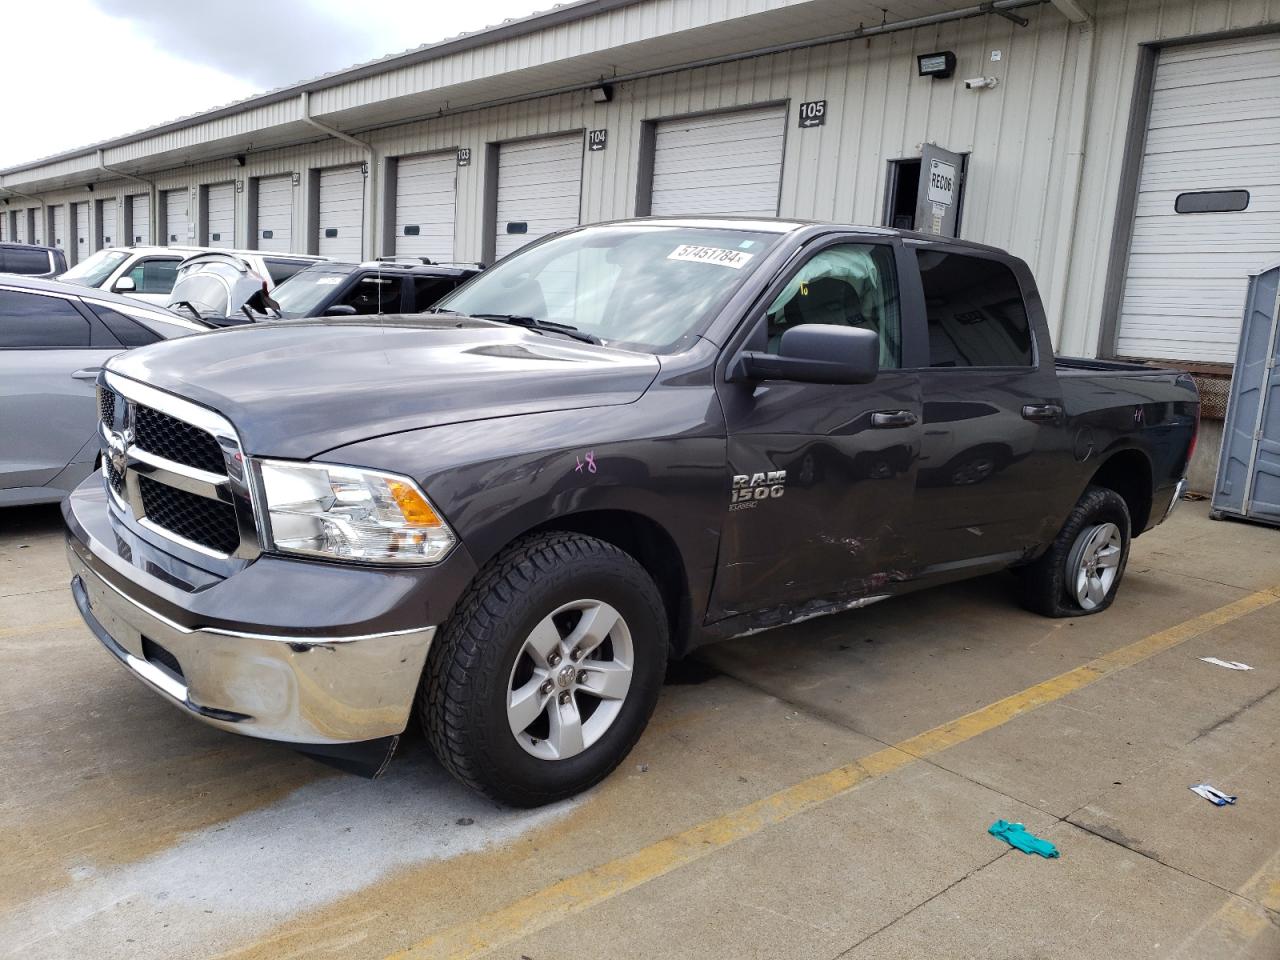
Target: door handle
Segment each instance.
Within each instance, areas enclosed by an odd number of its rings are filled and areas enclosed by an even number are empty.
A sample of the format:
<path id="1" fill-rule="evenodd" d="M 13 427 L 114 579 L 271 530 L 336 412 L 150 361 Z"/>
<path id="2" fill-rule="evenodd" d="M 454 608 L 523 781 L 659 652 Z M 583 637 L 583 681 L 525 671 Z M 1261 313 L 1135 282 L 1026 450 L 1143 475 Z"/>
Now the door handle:
<path id="1" fill-rule="evenodd" d="M 71 375 L 72 378 L 83 381 L 92 381 L 96 380 L 101 369 L 100 367 L 95 367 L 91 368 L 86 368 L 75 371 Z"/>
<path id="2" fill-rule="evenodd" d="M 918 418 L 915 413 L 908 410 L 899 410 L 897 411 L 882 411 L 874 412 L 871 416 L 871 427 L 881 429 L 912 427 L 918 423 Z"/>
<path id="3" fill-rule="evenodd" d="M 1049 422 L 1056 421 L 1063 415 L 1063 409 L 1059 404 L 1048 403 L 1046 404 L 1027 404 L 1022 407 L 1021 415 L 1023 419 L 1035 422 Z"/>

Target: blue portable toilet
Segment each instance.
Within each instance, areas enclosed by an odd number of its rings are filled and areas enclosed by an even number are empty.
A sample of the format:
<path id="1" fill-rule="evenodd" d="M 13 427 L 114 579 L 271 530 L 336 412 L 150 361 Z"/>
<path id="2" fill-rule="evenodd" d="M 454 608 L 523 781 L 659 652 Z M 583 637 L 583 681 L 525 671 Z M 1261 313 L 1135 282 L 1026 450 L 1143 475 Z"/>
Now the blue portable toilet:
<path id="1" fill-rule="evenodd" d="M 1227 516 L 1280 525 L 1280 364 L 1276 361 L 1280 350 L 1280 262 L 1265 268 L 1250 277 L 1237 358 L 1231 384 L 1217 476 L 1212 497 L 1212 517 L 1219 519 Z"/>

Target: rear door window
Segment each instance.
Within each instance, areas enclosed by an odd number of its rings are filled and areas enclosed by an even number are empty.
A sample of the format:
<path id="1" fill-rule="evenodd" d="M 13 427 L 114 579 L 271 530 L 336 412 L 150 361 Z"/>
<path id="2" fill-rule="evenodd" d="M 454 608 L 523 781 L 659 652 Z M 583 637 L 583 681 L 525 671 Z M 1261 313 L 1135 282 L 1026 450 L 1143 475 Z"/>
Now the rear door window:
<path id="1" fill-rule="evenodd" d="M 451 277 L 416 277 L 414 283 L 415 311 L 421 312 L 430 308 L 447 293 L 454 289 L 458 284 L 458 280 Z"/>
<path id="2" fill-rule="evenodd" d="M 0 260 L 3 266 L 3 272 L 14 274 L 31 275 L 37 275 L 48 274 L 51 270 L 49 254 L 45 251 L 16 248 L 7 248 L 0 252 Z"/>
<path id="3" fill-rule="evenodd" d="M 404 276 L 383 276 L 371 274 L 359 279 L 354 285 L 335 305 L 347 305 L 353 307 L 358 315 L 370 315 L 401 312 L 401 302 Z"/>
<path id="4" fill-rule="evenodd" d="M 90 346 L 90 322 L 66 299 L 18 291 L 0 290 L 0 348 L 20 349 L 39 348 L 82 348 Z"/>
<path id="5" fill-rule="evenodd" d="M 930 367 L 1031 367 L 1034 363 L 1034 351 L 1028 316 L 1020 287 L 1012 270 L 1000 261 L 961 254 L 932 250 L 917 251 L 925 299 L 928 327 Z"/>

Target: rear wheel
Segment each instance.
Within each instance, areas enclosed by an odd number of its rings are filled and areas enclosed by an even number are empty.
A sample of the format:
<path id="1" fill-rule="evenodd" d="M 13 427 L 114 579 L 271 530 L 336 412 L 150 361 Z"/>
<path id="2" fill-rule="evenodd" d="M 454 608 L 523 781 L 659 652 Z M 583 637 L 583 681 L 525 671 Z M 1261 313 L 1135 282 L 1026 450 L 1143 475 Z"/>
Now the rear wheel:
<path id="1" fill-rule="evenodd" d="M 477 578 L 431 650 L 419 695 L 419 714 L 431 746 L 443 765 L 460 781 L 498 800 L 518 806 L 534 806 L 569 797 L 599 782 L 623 760 L 641 734 L 656 703 L 665 670 L 668 642 L 665 610 L 653 580 L 632 557 L 608 543 L 579 534 L 553 533 L 531 536 L 504 550 Z"/>
<path id="2" fill-rule="evenodd" d="M 1126 502 L 1116 492 L 1107 488 L 1090 486 L 1081 497 L 1049 550 L 1035 562 L 1020 570 L 1024 604 L 1030 609 L 1049 617 L 1072 617 L 1100 613 L 1113 602 L 1126 566 L 1130 547 L 1130 520 Z"/>

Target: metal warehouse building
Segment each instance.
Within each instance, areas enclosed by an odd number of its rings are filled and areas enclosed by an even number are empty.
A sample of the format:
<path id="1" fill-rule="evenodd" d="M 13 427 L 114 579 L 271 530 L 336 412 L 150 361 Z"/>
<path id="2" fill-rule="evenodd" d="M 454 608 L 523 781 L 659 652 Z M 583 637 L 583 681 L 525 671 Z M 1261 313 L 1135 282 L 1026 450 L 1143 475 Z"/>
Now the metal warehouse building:
<path id="1" fill-rule="evenodd" d="M 551 230 L 638 214 L 739 213 L 911 226 L 1006 247 L 1029 261 L 1040 281 L 1057 346 L 1064 353 L 1172 360 L 1201 374 L 1230 374 L 1249 274 L 1280 255 L 1280 0 L 804 0 L 583 0 L 133 134 L 0 172 L 3 237 L 61 245 L 73 261 L 104 246 L 132 243 L 191 243 L 306 252 L 351 259 L 393 254 L 488 262 Z"/>

